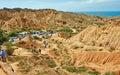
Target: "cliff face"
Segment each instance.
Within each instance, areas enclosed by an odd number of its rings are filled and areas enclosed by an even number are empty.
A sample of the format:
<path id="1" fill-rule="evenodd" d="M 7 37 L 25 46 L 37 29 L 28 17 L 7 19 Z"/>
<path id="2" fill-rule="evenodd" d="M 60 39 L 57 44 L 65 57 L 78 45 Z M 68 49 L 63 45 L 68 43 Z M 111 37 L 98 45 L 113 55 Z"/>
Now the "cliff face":
<path id="1" fill-rule="evenodd" d="M 100 64 L 104 64 L 104 65 L 108 64 L 115 65 L 119 65 L 120 63 L 119 59 L 120 55 L 120 52 L 112 52 L 114 53 L 106 52 L 94 52 L 96 51 L 90 52 L 82 52 L 76 51 L 75 53 L 74 51 L 73 58 L 74 59 L 76 60 L 73 60 L 77 62 L 73 63 L 78 66 L 79 65 L 81 65 L 78 63 L 82 62 L 95 63 Z"/>
<path id="2" fill-rule="evenodd" d="M 107 52 L 103 51 L 105 52 L 101 51 L 102 52 L 98 51 L 94 51 L 84 52 L 78 51 L 74 51 L 72 54 L 72 62 L 71 60 L 72 65 L 76 66 L 77 67 L 85 67 L 89 69 L 97 70 L 98 71 L 102 73 L 100 74 L 103 75 L 105 74 L 101 74 L 107 71 L 111 71 L 111 72 L 113 71 L 117 74 L 115 75 L 119 75 L 120 73 L 120 60 L 119 62 L 120 58 L 119 60 L 120 56 L 120 52 L 111 52 L 113 53 L 109 52 Z"/>
<path id="3" fill-rule="evenodd" d="M 2 28 L 4 30 L 11 31 L 9 30 L 25 29 L 56 29 L 57 26 L 57 28 L 66 26 L 79 29 L 81 28 L 81 26 L 93 24 L 93 22 L 101 22 L 103 21 L 103 17 L 95 16 L 90 16 L 83 14 L 75 14 L 67 12 L 63 12 L 50 9 L 37 10 L 25 9 L 16 8 L 14 9 L 10 9 L 4 8 L 6 9 L 1 9 L 0 12 L 0 28 Z"/>

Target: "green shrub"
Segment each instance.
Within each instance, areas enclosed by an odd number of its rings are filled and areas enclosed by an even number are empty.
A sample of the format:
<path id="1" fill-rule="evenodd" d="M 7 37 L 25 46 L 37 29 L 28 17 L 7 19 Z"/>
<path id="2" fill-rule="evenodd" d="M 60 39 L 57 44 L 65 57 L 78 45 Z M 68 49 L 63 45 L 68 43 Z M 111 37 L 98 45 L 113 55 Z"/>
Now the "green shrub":
<path id="1" fill-rule="evenodd" d="M 1 46 L 4 42 L 8 41 L 8 37 L 4 35 L 0 36 L 0 44 Z"/>
<path id="2" fill-rule="evenodd" d="M 76 72 L 77 70 L 75 67 L 71 66 L 67 66 L 63 67 L 63 68 L 70 72 Z"/>
<path id="3" fill-rule="evenodd" d="M 31 66 L 26 62 L 21 60 L 18 65 L 21 70 L 21 72 L 27 73 L 28 72 L 31 70 Z"/>
<path id="4" fill-rule="evenodd" d="M 94 70 L 87 72 L 91 75 L 100 75 L 100 72 L 96 71 L 97 70 Z"/>
<path id="5" fill-rule="evenodd" d="M 76 68 L 72 66 L 67 66 L 69 65 L 62 67 L 68 71 L 74 73 L 72 72 L 79 73 L 86 72 L 87 70 L 87 69 L 83 67 L 79 68 Z"/>
<path id="6" fill-rule="evenodd" d="M 8 55 L 12 55 L 14 51 L 15 50 L 11 47 L 7 47 L 6 51 Z"/>
<path id="7" fill-rule="evenodd" d="M 54 60 L 50 58 L 46 57 L 48 58 L 42 58 L 40 62 L 42 65 L 49 66 L 47 67 L 53 68 L 57 66 Z"/>
<path id="8" fill-rule="evenodd" d="M 58 30 L 58 32 L 62 32 L 71 33 L 73 32 L 72 29 L 71 29 L 68 27 L 63 27 L 62 29 Z"/>
<path id="9" fill-rule="evenodd" d="M 1 28 L 0 30 L 0 36 L 4 35 L 3 34 L 3 30 Z"/>
<path id="10" fill-rule="evenodd" d="M 8 41 L 9 38 L 8 35 L 7 36 L 1 28 L 0 31 L 0 44 L 1 46 L 4 42 Z"/>
<path id="11" fill-rule="evenodd" d="M 13 46 L 14 45 L 10 42 L 4 42 L 3 45 L 9 47 Z"/>
<path id="12" fill-rule="evenodd" d="M 0 30 L 0 44 L 1 46 L 4 42 L 8 41 L 8 39 L 7 35 L 6 35 L 2 33 L 1 32 Z"/>
<path id="13" fill-rule="evenodd" d="M 78 73 L 85 72 L 87 71 L 87 69 L 83 67 L 79 68 L 77 70 Z"/>
<path id="14" fill-rule="evenodd" d="M 52 72 L 46 71 L 42 71 L 44 72 L 37 70 L 36 69 L 34 75 L 55 75 L 50 73 Z"/>
<path id="15" fill-rule="evenodd" d="M 116 75 L 116 73 L 114 72 L 105 72 L 105 74 L 103 75 Z"/>
<path id="16" fill-rule="evenodd" d="M 54 60 L 50 59 L 49 59 L 45 62 L 47 62 L 48 66 L 52 68 L 56 67 L 56 64 Z"/>
<path id="17" fill-rule="evenodd" d="M 17 31 L 13 31 L 15 32 L 11 32 L 7 35 L 10 37 L 18 36 L 16 35 L 18 34 Z"/>
<path id="18" fill-rule="evenodd" d="M 12 62 L 16 62 L 24 58 L 21 57 L 19 56 L 7 56 L 8 61 Z"/>

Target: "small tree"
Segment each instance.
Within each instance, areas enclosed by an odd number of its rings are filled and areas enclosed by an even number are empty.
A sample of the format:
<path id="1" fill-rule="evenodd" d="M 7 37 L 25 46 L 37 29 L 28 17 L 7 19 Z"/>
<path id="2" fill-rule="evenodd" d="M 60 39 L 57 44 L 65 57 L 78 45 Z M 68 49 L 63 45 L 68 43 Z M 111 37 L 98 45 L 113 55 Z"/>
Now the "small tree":
<path id="1" fill-rule="evenodd" d="M 0 28 L 0 45 L 1 45 L 6 41 L 8 41 L 8 37 L 4 34 L 3 36 L 3 32 Z"/>
<path id="2" fill-rule="evenodd" d="M 4 42 L 3 45 L 7 47 L 6 51 L 8 55 L 12 55 L 14 51 L 14 48 L 12 48 L 13 44 L 10 42 Z"/>
<path id="3" fill-rule="evenodd" d="M 69 27 L 65 27 L 57 31 L 60 32 L 71 33 L 73 32 L 72 29 L 70 29 Z"/>
<path id="4" fill-rule="evenodd" d="M 114 72 L 105 72 L 105 74 L 103 75 L 116 75 L 116 73 Z"/>
<path id="5" fill-rule="evenodd" d="M 15 50 L 11 47 L 7 47 L 6 51 L 8 55 L 12 55 L 14 51 Z"/>
<path id="6" fill-rule="evenodd" d="M 13 32 L 11 32 L 7 35 L 10 37 L 17 36 L 17 32 L 15 31 Z"/>

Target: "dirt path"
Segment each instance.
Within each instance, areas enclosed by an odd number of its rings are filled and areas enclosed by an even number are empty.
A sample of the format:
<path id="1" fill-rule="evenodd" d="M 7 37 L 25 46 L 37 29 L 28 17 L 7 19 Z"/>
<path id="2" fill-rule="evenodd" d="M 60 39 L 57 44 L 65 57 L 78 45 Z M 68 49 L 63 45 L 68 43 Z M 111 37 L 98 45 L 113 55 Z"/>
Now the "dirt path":
<path id="1" fill-rule="evenodd" d="M 14 62 L 16 63 L 12 63 L 11 65 L 14 70 L 15 73 L 17 73 L 18 66 L 17 68 L 17 66 L 18 62 Z"/>
<path id="2" fill-rule="evenodd" d="M 0 75 L 7 75 L 4 71 L 0 68 Z"/>
<path id="3" fill-rule="evenodd" d="M 0 62 L 0 75 L 16 75 L 13 70 L 11 65 L 10 65 L 7 63 Z"/>
<path id="4" fill-rule="evenodd" d="M 18 71 L 18 66 L 16 65 L 20 62 L 16 62 L 9 65 L 13 66 L 12 67 L 14 71 L 17 75 L 24 75 L 22 73 Z"/>
<path id="5" fill-rule="evenodd" d="M 42 50 L 41 53 L 42 54 L 49 54 L 49 52 L 47 52 L 51 49 L 44 49 L 46 50 Z"/>
<path id="6" fill-rule="evenodd" d="M 30 51 L 29 53 L 27 49 L 19 48 L 15 50 L 13 54 L 13 55 L 22 56 L 31 56 L 32 54 Z"/>

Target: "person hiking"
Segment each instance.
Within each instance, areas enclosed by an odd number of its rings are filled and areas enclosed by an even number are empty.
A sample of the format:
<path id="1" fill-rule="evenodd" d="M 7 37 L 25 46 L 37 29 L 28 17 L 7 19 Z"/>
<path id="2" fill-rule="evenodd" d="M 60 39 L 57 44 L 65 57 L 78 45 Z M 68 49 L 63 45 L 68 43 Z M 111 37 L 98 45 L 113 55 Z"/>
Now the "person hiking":
<path id="1" fill-rule="evenodd" d="M 47 48 L 47 43 L 48 45 L 47 41 L 43 41 L 44 47 L 45 48 Z"/>
<path id="2" fill-rule="evenodd" d="M 34 47 L 35 46 L 31 45 L 31 50 L 33 54 L 34 52 Z"/>
<path id="3" fill-rule="evenodd" d="M 39 54 L 41 54 L 41 48 L 39 48 Z"/>
<path id="4" fill-rule="evenodd" d="M 33 54 L 36 53 L 37 53 L 36 48 L 34 45 L 31 45 L 31 50 Z"/>
<path id="5" fill-rule="evenodd" d="M 6 51 L 2 49 L 1 53 L 1 57 L 3 62 L 6 62 Z"/>
<path id="6" fill-rule="evenodd" d="M 0 55 L 1 57 L 2 52 L 1 45 L 0 48 Z M 0 61 L 2 58 L 0 57 Z"/>

